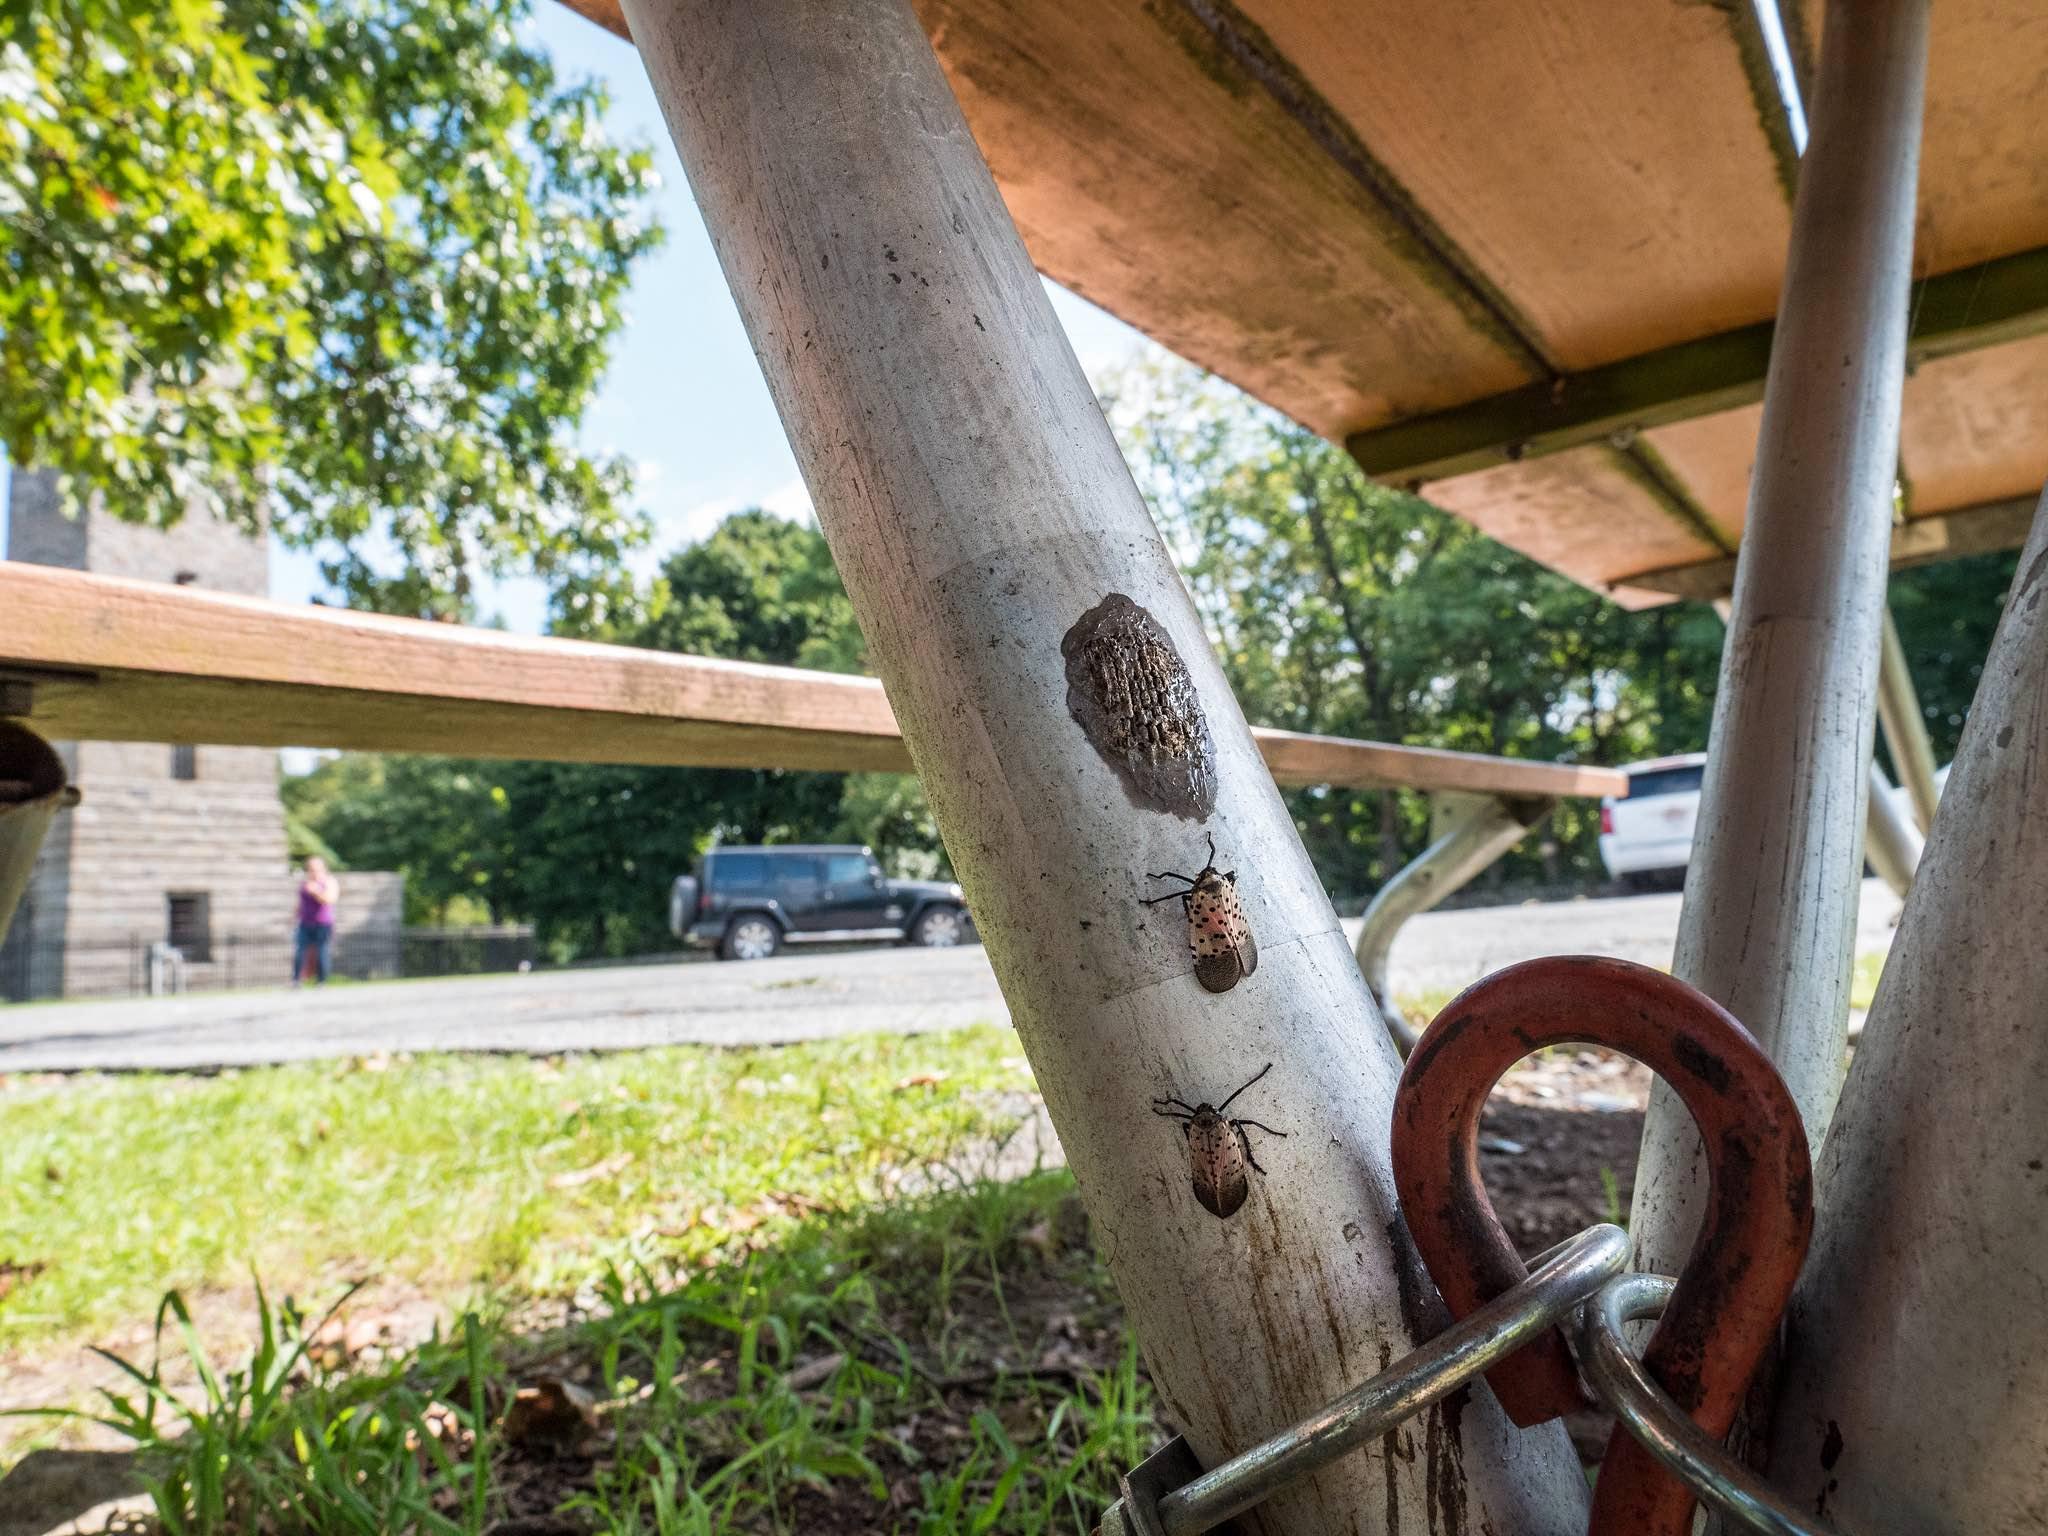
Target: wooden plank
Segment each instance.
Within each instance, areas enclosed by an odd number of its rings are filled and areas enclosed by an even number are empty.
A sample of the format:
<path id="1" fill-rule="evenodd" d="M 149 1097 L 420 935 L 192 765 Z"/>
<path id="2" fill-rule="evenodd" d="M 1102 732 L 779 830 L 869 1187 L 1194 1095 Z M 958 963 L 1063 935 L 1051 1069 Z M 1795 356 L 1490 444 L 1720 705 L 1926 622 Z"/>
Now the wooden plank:
<path id="1" fill-rule="evenodd" d="M 1355 788 L 1419 788 L 1434 791 L 1465 791 L 1519 798 L 1626 795 L 1627 776 L 1617 770 L 1588 766 L 1541 763 L 1448 751 L 1256 728 L 1254 734 L 1264 758 L 1278 783 L 1290 787 L 1340 783 Z"/>
<path id="2" fill-rule="evenodd" d="M 1900 456 L 1910 485 L 1911 515 L 2036 494 L 2048 479 L 2048 335 L 2001 347 L 1943 359 L 1918 368 L 1906 381 Z"/>
<path id="3" fill-rule="evenodd" d="M 1331 137 L 1322 114 L 1295 111 L 1205 26 L 1195 7 L 1044 0 L 1027 8 L 980 0 L 915 0 L 964 112 L 1037 268 L 1187 358 L 1328 437 L 1466 397 L 1528 380 L 1539 371 L 1457 275 Z"/>
<path id="4" fill-rule="evenodd" d="M 1748 495 L 1762 413 L 1761 402 L 1644 431 L 1640 438 L 1688 489 L 1731 550 L 1739 541 L 1747 519 Z"/>
<path id="5" fill-rule="evenodd" d="M 1926 113 L 1923 129 L 1915 236 L 1917 271 L 1943 271 L 2014 251 L 2048 244 L 2048 162 L 2043 162 L 2042 105 L 2048 102 L 2048 12 L 2035 0 L 1940 0 L 1931 10 Z M 1809 0 L 1800 8 L 1809 34 L 1824 43 L 1823 0 Z"/>
<path id="6" fill-rule="evenodd" d="M 1516 10 L 1424 0 L 1240 0 L 1241 6 L 1471 262 L 1489 276 L 1563 370 L 1579 370 L 1767 319 L 1773 311 L 1790 226 L 1788 197 L 1748 83 L 1736 34 L 1721 7 L 1597 0 Z"/>
<path id="7" fill-rule="evenodd" d="M 1746 6 L 1641 6 L 1629 0 L 1589 0 L 1504 27 L 1492 8 L 1399 0 L 1361 9 L 1335 0 L 1184 0 L 1103 6 L 1088 0 L 913 0 L 1039 270 L 1350 450 L 1369 473 L 1395 484 L 1438 487 L 1433 498 L 1552 569 L 1633 605 L 1660 600 L 1625 575 L 1720 559 L 1724 551 L 1667 548 L 1671 524 L 1694 515 L 1711 545 L 1739 537 L 1786 236 L 1784 145 Z M 2031 487 L 2048 433 L 2031 429 L 2048 395 L 2034 373 L 1950 371 L 1949 359 L 2048 338 L 2048 223 L 2033 105 L 2048 94 L 2048 25 L 2016 0 L 1944 0 L 1934 18 L 1917 250 L 1910 362 L 1904 433 L 1907 481 L 1935 509 L 1966 506 Z M 1448 483 L 1600 444 L 1669 470 L 1618 496 L 1576 474 L 1500 475 L 1451 490 Z M 565 0 L 624 37 L 618 0 Z M 1792 18 L 1795 55 L 1819 28 Z"/>
<path id="8" fill-rule="evenodd" d="M 1614 450 L 1602 444 L 1442 482 L 1429 488 L 1430 501 L 1476 525 L 1481 531 L 1583 583 L 1603 588 L 1626 580 L 1638 571 L 1687 564 L 1720 556 L 1724 548 L 1698 528 L 1665 510 Z"/>
<path id="9" fill-rule="evenodd" d="M 1893 570 L 2021 547 L 2024 543 L 2035 512 L 2036 496 L 2025 495 L 1949 512 L 1918 517 L 1893 527 L 1889 563 Z M 1726 597 L 1732 589 L 1735 559 L 1725 558 L 1677 567 L 1638 573 L 1626 579 L 1631 588 L 1707 602 Z"/>
<path id="10" fill-rule="evenodd" d="M 0 677 L 32 681 L 29 723 L 53 739 L 162 741 L 221 745 L 326 747 L 463 756 L 684 766 L 903 772 L 911 766 L 882 686 L 873 679 L 385 617 L 0 560 Z M 1257 733 L 1281 785 L 1399 786 L 1558 797 L 1626 792 L 1624 777 L 1611 771 L 1280 732 Z"/>

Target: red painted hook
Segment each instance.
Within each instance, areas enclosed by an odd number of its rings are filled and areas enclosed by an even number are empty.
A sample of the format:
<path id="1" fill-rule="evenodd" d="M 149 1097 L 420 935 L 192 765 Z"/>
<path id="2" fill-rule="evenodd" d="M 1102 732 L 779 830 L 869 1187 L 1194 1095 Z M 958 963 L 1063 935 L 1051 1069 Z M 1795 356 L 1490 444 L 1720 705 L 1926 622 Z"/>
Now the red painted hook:
<path id="1" fill-rule="evenodd" d="M 1753 1373 L 1769 1348 L 1804 1257 L 1812 1225 L 1811 1169 L 1799 1111 L 1765 1052 L 1732 1016 L 1696 989 L 1649 968 L 1610 959 L 1560 956 L 1511 966 L 1480 981 L 1453 1000 L 1423 1034 L 1401 1078 L 1394 1105 L 1393 1164 L 1399 1198 L 1414 1241 L 1453 1316 L 1461 1318 L 1521 1280 L 1528 1273 L 1495 1215 L 1481 1180 L 1477 1142 L 1481 1109 L 1493 1085 L 1518 1059 L 1546 1046 L 1583 1042 L 1624 1052 L 1654 1069 L 1686 1104 L 1707 1145 L 1711 1187 L 1703 1227 L 1643 1358 L 1651 1375 L 1711 1436 L 1726 1436 Z M 1617 1428 L 1598 1480 L 1590 1536 L 1688 1536 L 1694 1495 Z M 1512 1420 L 1527 1427 L 1585 1405 L 1563 1337 L 1553 1329 L 1489 1372 L 1486 1379 Z"/>

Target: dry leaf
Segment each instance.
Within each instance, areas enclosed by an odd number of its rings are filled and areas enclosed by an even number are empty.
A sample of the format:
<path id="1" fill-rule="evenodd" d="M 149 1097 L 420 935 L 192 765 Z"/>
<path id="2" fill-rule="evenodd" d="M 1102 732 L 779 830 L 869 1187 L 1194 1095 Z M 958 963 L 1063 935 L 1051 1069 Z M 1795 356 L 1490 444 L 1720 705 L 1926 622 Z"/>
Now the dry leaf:
<path id="1" fill-rule="evenodd" d="M 565 1172 L 552 1176 L 547 1182 L 550 1189 L 559 1190 L 571 1188 L 615 1175 L 631 1165 L 634 1160 L 632 1152 L 623 1152 L 584 1168 Z"/>

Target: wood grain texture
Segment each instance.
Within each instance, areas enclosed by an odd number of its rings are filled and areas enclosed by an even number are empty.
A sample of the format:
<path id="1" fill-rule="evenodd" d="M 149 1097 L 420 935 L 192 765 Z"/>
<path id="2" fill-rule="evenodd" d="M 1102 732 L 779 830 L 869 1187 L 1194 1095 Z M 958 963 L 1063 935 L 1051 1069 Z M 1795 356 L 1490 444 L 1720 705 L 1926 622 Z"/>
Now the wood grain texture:
<path id="1" fill-rule="evenodd" d="M 909 771 L 911 764 L 881 686 L 872 679 L 483 630 L 265 600 L 0 561 L 0 610 L 10 617 L 0 641 L 0 676 L 19 669 L 37 677 L 30 721 L 51 739 L 322 747 L 524 759 L 843 771 Z M 1278 782 L 1556 796 L 1624 794 L 1626 778 L 1615 771 L 1262 730 L 1258 742 Z"/>
<path id="2" fill-rule="evenodd" d="M 1447 279 L 1411 250 L 1377 201 L 1173 0 L 1151 6 L 1080 0 L 916 0 L 919 12 L 1037 268 L 1165 345 L 1328 437 L 1449 402 L 1526 381 L 1531 369 L 1474 323 Z"/>
<path id="3" fill-rule="evenodd" d="M 1610 0 L 1515 8 L 1409 0 L 1361 6 L 1341 0 L 1244 0 L 1242 5 L 1463 251 L 1500 286 L 1564 369 L 1581 369 L 1767 318 L 1774 307 L 1790 222 L 1771 147 L 1750 96 L 1733 33 L 1717 8 Z"/>
<path id="4" fill-rule="evenodd" d="M 1721 548 L 1664 510 L 1634 477 L 1617 464 L 1614 451 L 1602 443 L 1434 484 L 1428 491 L 1430 501 L 1465 519 L 1485 533 L 1584 584 L 1600 588 L 1622 584 L 1635 573 L 1719 557 Z"/>
<path id="5" fill-rule="evenodd" d="M 1704 513 L 1727 538 L 1738 544 L 1747 520 L 1749 490 L 1763 408 L 1759 403 L 1646 430 L 1641 437 L 1687 488 Z"/>
<path id="6" fill-rule="evenodd" d="M 1987 501 L 2034 494 L 2048 479 L 2048 336 L 1925 363 L 1906 379 L 1900 457 L 1910 488 L 1909 513 L 1917 518 Z"/>
<path id="7" fill-rule="evenodd" d="M 1914 266 L 1917 273 L 1943 272 L 2019 250 L 2048 245 L 2048 155 L 2040 127 L 2048 107 L 2048 10 L 2032 0 L 1939 0 L 1932 17 L 1921 171 L 1917 199 Z M 1807 0 L 1802 9 L 1810 33 L 1825 46 L 1824 0 Z"/>

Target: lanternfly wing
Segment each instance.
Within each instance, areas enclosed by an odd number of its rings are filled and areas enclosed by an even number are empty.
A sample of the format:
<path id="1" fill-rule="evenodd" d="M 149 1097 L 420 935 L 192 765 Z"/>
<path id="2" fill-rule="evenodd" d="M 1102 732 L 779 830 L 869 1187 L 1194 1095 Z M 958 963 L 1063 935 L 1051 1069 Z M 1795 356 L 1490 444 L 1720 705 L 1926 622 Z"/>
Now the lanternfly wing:
<path id="1" fill-rule="evenodd" d="M 1257 969 L 1257 945 L 1244 918 L 1232 875 L 1223 875 L 1207 868 L 1185 898 L 1196 977 L 1201 985 L 1213 994 L 1225 992 Z"/>
<path id="2" fill-rule="evenodd" d="M 1202 1111 L 1185 1126 L 1190 1155 L 1193 1190 L 1200 1204 L 1218 1218 L 1227 1218 L 1243 1205 L 1248 1193 L 1247 1146 L 1244 1133 L 1205 1105 Z"/>

